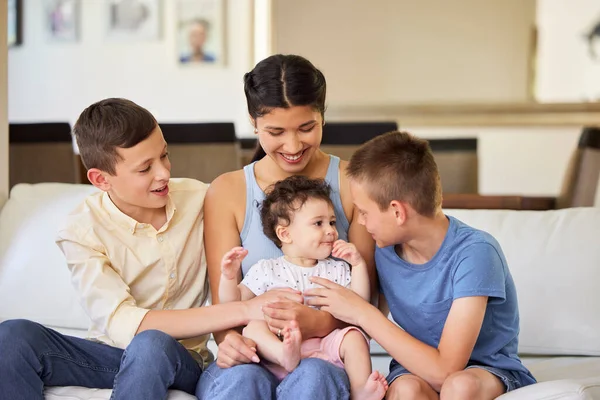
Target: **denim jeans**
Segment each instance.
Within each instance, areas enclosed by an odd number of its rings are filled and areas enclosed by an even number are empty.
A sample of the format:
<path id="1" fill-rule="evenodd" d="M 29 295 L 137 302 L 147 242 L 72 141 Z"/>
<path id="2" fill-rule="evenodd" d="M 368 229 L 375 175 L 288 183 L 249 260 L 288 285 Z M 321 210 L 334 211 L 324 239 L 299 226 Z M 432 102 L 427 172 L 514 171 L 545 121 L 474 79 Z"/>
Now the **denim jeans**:
<path id="1" fill-rule="evenodd" d="M 10 320 L 0 323 L 0 393 L 2 398 L 14 400 L 25 400 L 44 399 L 43 390 L 44 386 L 78 386 L 104 389 L 113 388 L 112 399 L 164 399 L 169 388 L 177 389 L 193 394 L 202 371 L 201 367 L 181 344 L 170 336 L 160 331 L 152 330 L 142 332 L 136 335 L 128 347 L 124 350 L 88 340 L 67 336 L 28 320 Z"/>
<path id="2" fill-rule="evenodd" d="M 214 363 L 208 366 L 200 378 L 196 391 L 196 395 L 199 400 L 211 399 L 218 400 L 236 400 L 241 399 L 248 400 L 279 399 L 350 399 L 350 387 L 348 378 L 344 370 L 323 360 L 315 358 L 308 358 L 302 360 L 298 367 L 280 382 L 266 369 L 260 365 L 254 364 L 241 365 L 225 369 L 221 369 Z"/>

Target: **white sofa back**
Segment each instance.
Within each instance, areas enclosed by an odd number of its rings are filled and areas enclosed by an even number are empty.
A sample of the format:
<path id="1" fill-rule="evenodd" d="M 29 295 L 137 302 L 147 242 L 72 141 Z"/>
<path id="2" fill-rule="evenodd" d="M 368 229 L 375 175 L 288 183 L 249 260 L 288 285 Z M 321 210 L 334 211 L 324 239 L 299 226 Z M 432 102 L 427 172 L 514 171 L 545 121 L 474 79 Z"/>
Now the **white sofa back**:
<path id="1" fill-rule="evenodd" d="M 56 183 L 41 183 L 39 184 L 19 184 L 13 187 L 8 200 L 0 212 L 0 320 L 23 318 L 33 320 L 52 327 L 71 329 L 87 329 L 89 320 L 76 299 L 64 257 L 54 241 L 59 226 L 67 215 L 88 195 L 97 191 L 94 186 Z"/>
<path id="2" fill-rule="evenodd" d="M 517 286 L 521 316 L 520 352 L 528 354 L 547 354 L 600 355 L 600 243 L 600 208 L 580 208 L 544 212 L 538 211 L 446 210 L 447 214 L 452 215 L 470 225 L 487 231 L 496 237 L 502 246 Z M 97 190 L 90 185 L 81 185 L 44 183 L 31 185 L 23 184 L 15 186 L 8 201 L 0 212 L 0 319 L 27 318 L 62 330 L 87 329 L 88 318 L 77 303 L 63 256 L 54 242 L 57 227 L 68 213 L 89 194 Z"/>
<path id="3" fill-rule="evenodd" d="M 446 210 L 447 214 L 452 215 L 470 225 L 488 232 L 498 240 L 504 252 L 517 288 L 521 321 L 521 327 L 519 351 L 523 354 L 563 355 L 600 355 L 600 208 L 573 208 L 554 211 L 463 210 Z"/>

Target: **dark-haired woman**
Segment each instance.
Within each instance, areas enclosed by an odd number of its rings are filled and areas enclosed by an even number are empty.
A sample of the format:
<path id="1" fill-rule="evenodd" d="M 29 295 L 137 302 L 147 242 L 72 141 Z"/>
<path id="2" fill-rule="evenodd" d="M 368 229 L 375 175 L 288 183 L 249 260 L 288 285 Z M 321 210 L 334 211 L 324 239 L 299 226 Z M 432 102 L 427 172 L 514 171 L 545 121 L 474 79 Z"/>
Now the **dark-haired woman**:
<path id="1" fill-rule="evenodd" d="M 375 271 L 373 259 L 374 246 L 372 238 L 358 222 L 358 215 L 353 205 L 344 171 L 347 163 L 320 150 L 325 108 L 326 82 L 322 73 L 303 57 L 292 55 L 274 55 L 258 63 L 255 68 L 244 76 L 244 86 L 249 113 L 259 144 L 254 162 L 240 170 L 224 174 L 212 182 L 205 200 L 205 245 L 213 304 L 219 303 L 218 294 L 221 258 L 228 250 L 236 246 L 242 246 L 250 251 L 242 263 L 242 275 L 259 259 L 278 257 L 283 253 L 264 235 L 260 221 L 258 206 L 264 198 L 264 191 L 271 185 L 294 174 L 325 179 L 331 187 L 339 238 L 354 243 L 369 265 L 372 287 L 375 282 Z M 202 376 L 198 386 L 197 395 L 200 399 L 265 399 L 269 398 L 312 399 L 336 399 L 349 398 L 349 383 L 344 370 L 319 359 L 306 359 L 280 383 L 267 369 L 257 364 L 256 345 L 236 329 L 214 334 L 219 347 L 217 362 L 208 367 Z M 264 307 L 265 320 L 276 335 L 292 320 L 298 321 L 303 338 L 322 337 L 341 325 L 330 314 L 303 305 L 300 293 L 280 291 L 279 300 Z"/>

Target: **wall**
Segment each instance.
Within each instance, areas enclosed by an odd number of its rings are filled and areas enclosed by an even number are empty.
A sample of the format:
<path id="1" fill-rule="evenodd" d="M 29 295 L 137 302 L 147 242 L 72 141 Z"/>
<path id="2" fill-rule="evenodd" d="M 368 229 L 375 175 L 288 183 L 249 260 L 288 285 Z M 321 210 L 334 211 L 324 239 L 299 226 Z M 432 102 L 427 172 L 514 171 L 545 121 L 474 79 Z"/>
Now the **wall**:
<path id="1" fill-rule="evenodd" d="M 600 3 L 596 0 L 540 0 L 538 7 L 537 21 L 539 33 L 537 59 L 536 98 L 543 102 L 567 102 L 600 101 L 600 37 L 596 37 L 592 42 L 592 50 L 597 54 L 595 59 L 590 53 L 590 45 L 586 36 L 595 24 L 600 23 Z"/>
<path id="2" fill-rule="evenodd" d="M 547 127 L 513 126 L 464 127 L 437 128 L 414 126 L 403 126 L 403 128 L 421 137 L 430 139 L 445 138 L 477 138 L 478 148 L 478 185 L 480 194 L 493 195 L 557 196 L 560 192 L 570 157 L 576 148 L 581 131 L 580 127 L 572 126 Z"/>
<path id="3" fill-rule="evenodd" d="M 533 30 L 536 19 L 536 2 L 532 0 L 483 1 L 479 0 L 380 0 L 353 2 L 350 8 L 346 0 L 303 0 L 279 0 L 274 4 L 273 48 L 275 52 L 296 53 L 306 56 L 325 73 L 328 83 L 328 102 L 332 110 L 339 106 L 388 107 L 396 104 L 467 103 L 520 103 L 530 100 L 532 95 Z M 510 127 L 488 126 L 444 127 L 404 126 L 400 120 L 402 127 L 426 138 L 474 137 L 478 139 L 479 173 L 479 189 L 482 194 L 558 195 L 569 158 L 577 143 L 580 131 L 579 126 L 547 127 L 516 126 Z M 569 2 L 561 13 L 568 14 Z M 558 4 L 562 0 L 548 0 Z"/>
<path id="4" fill-rule="evenodd" d="M 8 128 L 7 111 L 8 107 L 7 102 L 7 29 L 0 29 L 0 209 L 8 196 L 9 182 L 9 174 L 8 167 L 9 163 L 8 156 Z M 3 7 L 0 7 L 0 27 L 7 27 L 7 10 L 6 3 L 4 0 Z"/>
<path id="5" fill-rule="evenodd" d="M 239 133 L 252 132 L 247 117 L 242 82 L 243 74 L 251 68 L 253 63 L 252 48 L 252 0 L 232 0 L 227 9 L 227 64 L 224 68 L 207 65 L 179 65 L 176 47 L 176 10 L 174 1 L 163 1 L 163 31 L 160 41 L 114 41 L 107 38 L 106 0 L 86 0 L 81 2 L 80 39 L 73 43 L 53 43 L 45 35 L 43 21 L 43 2 L 38 0 L 24 0 L 24 44 L 9 51 L 9 107 L 8 114 L 10 122 L 75 120 L 80 112 L 88 105 L 105 97 L 126 97 L 141 104 L 153 112 L 159 121 L 234 121 Z"/>
<path id="6" fill-rule="evenodd" d="M 528 66 L 535 15 L 535 0 L 482 1 L 478 0 L 379 0 L 352 2 L 345 0 L 279 0 L 274 3 L 274 52 L 302 54 L 322 69 L 328 80 L 328 100 L 330 104 L 363 104 L 502 101 L 525 101 L 528 97 Z"/>

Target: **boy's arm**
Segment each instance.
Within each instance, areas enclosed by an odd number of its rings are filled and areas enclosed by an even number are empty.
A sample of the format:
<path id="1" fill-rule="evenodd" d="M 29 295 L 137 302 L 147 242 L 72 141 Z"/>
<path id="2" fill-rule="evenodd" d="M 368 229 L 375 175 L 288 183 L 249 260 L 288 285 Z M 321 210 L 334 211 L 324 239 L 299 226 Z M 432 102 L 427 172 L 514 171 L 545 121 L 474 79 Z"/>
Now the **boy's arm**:
<path id="1" fill-rule="evenodd" d="M 65 255 L 70 272 L 72 282 L 80 302 L 90 319 L 120 348 L 125 348 L 137 333 L 150 329 L 158 329 L 178 339 L 194 337 L 214 331 L 244 324 L 251 319 L 262 318 L 260 300 L 244 303 L 238 302 L 220 305 L 216 307 L 202 307 L 185 310 L 150 310 L 138 307 L 130 293 L 130 289 L 117 272 L 113 269 L 107 256 L 98 249 L 75 238 L 71 232 L 59 232 L 57 243 Z"/>
<path id="2" fill-rule="evenodd" d="M 439 391 L 445 379 L 451 374 L 464 369 L 471 355 L 481 328 L 487 304 L 487 297 L 479 296 L 477 297 L 467 297 L 454 300 L 444 327 L 438 348 L 432 347 L 416 339 L 396 325 L 374 307 L 356 309 L 359 320 L 358 324 L 361 328 L 387 351 L 392 357 L 413 374 L 422 378 L 430 384 L 435 390 Z"/>
<path id="3" fill-rule="evenodd" d="M 471 355 L 481 329 L 490 296 L 501 300 L 505 299 L 505 279 L 504 264 L 496 249 L 488 243 L 479 243 L 469 247 L 459 265 L 455 268 L 452 280 L 453 301 L 443 328 L 438 347 L 434 348 L 413 337 L 397 326 L 375 308 L 351 292 L 322 278 L 311 278 L 312 281 L 327 289 L 311 289 L 309 293 L 318 297 L 308 302 L 313 305 L 321 306 L 323 310 L 331 312 L 336 318 L 358 325 L 392 355 L 395 359 L 412 373 L 424 379 L 435 389 L 439 391 L 443 382 L 450 374 L 464 369 Z"/>

